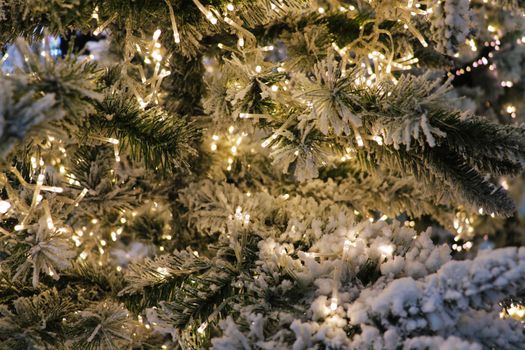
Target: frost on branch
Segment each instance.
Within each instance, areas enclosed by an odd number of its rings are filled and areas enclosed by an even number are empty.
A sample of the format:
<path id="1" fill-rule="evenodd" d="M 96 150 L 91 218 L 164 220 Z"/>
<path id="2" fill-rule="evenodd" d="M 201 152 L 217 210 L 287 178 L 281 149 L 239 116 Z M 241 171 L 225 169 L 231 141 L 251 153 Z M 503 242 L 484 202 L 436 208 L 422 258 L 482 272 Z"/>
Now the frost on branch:
<path id="1" fill-rule="evenodd" d="M 62 271 L 70 267 L 70 260 L 77 255 L 72 249 L 72 243 L 69 238 L 70 234 L 66 228 L 49 228 L 46 222 L 46 218 L 42 217 L 37 227 L 37 232 L 27 240 L 29 247 L 27 254 L 26 260 L 17 268 L 16 273 L 13 277 L 15 279 L 21 276 L 25 276 L 28 271 L 32 269 L 32 283 L 35 288 L 38 285 L 41 273 L 47 274 L 55 279 L 59 279 L 58 271 Z"/>
<path id="2" fill-rule="evenodd" d="M 471 14 L 469 8 L 470 4 L 470 0 L 444 0 L 436 2 L 432 9 L 433 11 L 430 17 L 431 25 L 431 29 L 435 34 L 435 40 L 437 44 L 437 50 L 441 52 L 452 56 L 457 53 L 461 45 L 464 44 L 469 33 L 471 24 L 470 19 Z"/>
<path id="3" fill-rule="evenodd" d="M 342 64 L 334 61 L 333 57 L 329 57 L 329 59 L 321 62 L 314 67 L 313 76 L 313 84 L 306 83 L 306 91 L 303 96 L 311 101 L 311 118 L 317 121 L 319 130 L 326 135 L 331 127 L 336 135 L 340 135 L 344 133 L 347 135 L 351 134 L 351 129 L 358 129 L 362 124 L 361 119 L 352 109 L 352 104 L 359 104 L 359 100 L 355 91 L 356 87 L 352 85 L 352 81 L 357 77 L 353 74 L 342 76 Z"/>
<path id="4" fill-rule="evenodd" d="M 324 228 L 325 232 L 305 251 L 289 236 L 278 238 L 267 238 L 259 243 L 259 256 L 253 273 L 257 278 L 245 286 L 252 294 L 269 293 L 275 297 L 256 307 L 249 304 L 241 307 L 237 321 L 231 318 L 222 322 L 223 336 L 212 340 L 215 349 L 242 348 L 246 345 L 280 349 L 305 349 L 317 346 L 325 346 L 329 348 L 362 349 L 374 348 L 395 349 L 400 345 L 407 349 L 440 348 L 445 344 L 455 349 L 479 349 L 489 347 L 504 349 L 517 349 L 525 339 L 525 332 L 518 321 L 498 319 L 498 302 L 506 296 L 518 293 L 523 286 L 522 277 L 525 270 L 525 250 L 514 248 L 500 249 L 467 261 L 451 261 L 448 246 L 434 246 L 429 237 L 430 231 L 418 235 L 411 229 L 383 222 L 352 224 L 342 217 Z M 473 319 L 492 323 L 502 333 L 494 332 L 479 336 L 481 324 Z M 290 308 L 277 307 L 279 296 L 299 301 Z M 249 331 L 239 326 L 246 322 L 251 324 Z"/>
<path id="5" fill-rule="evenodd" d="M 0 159 L 4 159 L 19 141 L 24 138 L 31 129 L 33 127 L 47 121 L 58 119 L 64 116 L 64 112 L 58 108 L 53 94 L 49 94 L 35 98 L 35 91 L 30 88 L 25 80 L 12 81 L 3 76 L 0 82 Z"/>
<path id="6" fill-rule="evenodd" d="M 64 134 L 64 124 L 59 128 L 49 123 L 87 115 L 92 109 L 90 103 L 101 98 L 94 85 L 95 66 L 81 62 L 75 62 L 72 58 L 56 60 L 51 59 L 48 55 L 43 58 L 32 51 L 26 42 L 19 39 L 16 43 L 17 52 L 24 58 L 24 63 L 12 73 L 0 73 L 0 160 L 5 159 L 10 152 L 23 140 L 28 143 L 33 137 L 42 136 L 44 130 L 51 135 Z"/>
<path id="7" fill-rule="evenodd" d="M 490 72 L 494 93 L 476 96 L 477 112 L 486 108 L 506 122 L 518 121 L 523 106 L 506 102 L 523 92 L 519 79 L 524 33 L 510 33 L 521 28 L 523 0 L 441 0 L 157 0 L 0 0 L 0 44 L 18 45 L 18 68 L 0 76 L 0 349 L 14 349 L 283 349 L 396 349 L 524 349 L 523 307 L 506 306 L 524 296 L 525 250 L 507 247 L 476 256 L 476 241 L 461 241 L 472 234 L 478 222 L 499 214 L 512 215 L 516 210 L 500 176 L 518 175 L 525 167 L 525 127 L 497 124 L 468 112 L 450 97 L 463 80 L 447 81 L 447 73 L 479 75 Z M 66 36 L 87 33 L 106 40 L 86 45 L 86 57 L 58 53 L 38 41 L 49 34 Z M 419 233 L 409 227 L 426 227 L 430 220 L 465 233 L 449 246 L 437 243 L 450 238 L 443 228 Z M 477 17 L 478 32 L 470 31 L 470 6 Z M 14 41 L 16 37 L 31 38 L 33 47 Z M 508 46 L 518 47 L 511 55 Z"/>

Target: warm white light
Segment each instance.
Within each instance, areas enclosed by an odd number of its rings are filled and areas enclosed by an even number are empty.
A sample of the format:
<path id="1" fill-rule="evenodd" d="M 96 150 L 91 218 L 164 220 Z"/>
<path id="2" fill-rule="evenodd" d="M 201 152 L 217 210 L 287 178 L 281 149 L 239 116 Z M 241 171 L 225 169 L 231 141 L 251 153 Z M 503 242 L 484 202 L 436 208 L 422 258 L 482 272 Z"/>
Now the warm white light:
<path id="1" fill-rule="evenodd" d="M 169 274 L 168 270 L 167 269 L 167 268 L 162 267 L 158 267 L 157 270 L 157 272 L 164 276 L 168 276 Z"/>
<path id="2" fill-rule="evenodd" d="M 356 140 L 358 147 L 363 147 L 364 145 L 364 143 L 362 137 L 360 135 L 356 135 Z"/>
<path id="3" fill-rule="evenodd" d="M 330 308 L 332 311 L 336 311 L 338 306 L 337 299 L 336 297 L 332 297 L 331 301 Z"/>
<path id="4" fill-rule="evenodd" d="M 392 255 L 394 251 L 394 247 L 391 245 L 383 245 L 379 247 L 379 250 L 383 253 L 388 256 Z"/>
<path id="5" fill-rule="evenodd" d="M 39 174 L 37 180 L 37 185 L 41 186 L 43 184 L 45 177 L 45 175 L 43 174 Z"/>
<path id="6" fill-rule="evenodd" d="M 10 209 L 11 205 L 11 203 L 7 201 L 3 200 L 0 200 L 0 214 L 4 214 Z"/>
<path id="7" fill-rule="evenodd" d="M 508 105 L 506 108 L 506 112 L 510 114 L 514 113 L 515 111 L 516 113 L 516 107 L 512 105 Z"/>
<path id="8" fill-rule="evenodd" d="M 49 230 L 53 230 L 54 228 L 54 224 L 51 217 L 49 216 L 46 220 L 47 226 Z"/>
<path id="9" fill-rule="evenodd" d="M 153 40 L 156 40 L 154 41 L 158 40 L 161 34 L 161 30 L 159 29 L 158 29 L 154 32 L 153 36 Z"/>
<path id="10" fill-rule="evenodd" d="M 199 334 L 203 334 L 204 333 L 207 326 L 207 322 L 205 322 L 201 324 L 197 330 L 197 331 Z"/>

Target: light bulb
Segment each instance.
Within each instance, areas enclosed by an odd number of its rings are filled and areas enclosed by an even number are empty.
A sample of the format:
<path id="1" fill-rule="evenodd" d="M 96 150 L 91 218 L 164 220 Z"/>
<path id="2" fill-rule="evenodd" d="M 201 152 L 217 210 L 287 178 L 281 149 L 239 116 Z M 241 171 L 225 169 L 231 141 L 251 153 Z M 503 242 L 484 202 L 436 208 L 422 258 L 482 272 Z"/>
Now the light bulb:
<path id="1" fill-rule="evenodd" d="M 10 209 L 11 205 L 11 203 L 7 201 L 3 200 L 0 200 L 0 214 L 4 214 Z"/>

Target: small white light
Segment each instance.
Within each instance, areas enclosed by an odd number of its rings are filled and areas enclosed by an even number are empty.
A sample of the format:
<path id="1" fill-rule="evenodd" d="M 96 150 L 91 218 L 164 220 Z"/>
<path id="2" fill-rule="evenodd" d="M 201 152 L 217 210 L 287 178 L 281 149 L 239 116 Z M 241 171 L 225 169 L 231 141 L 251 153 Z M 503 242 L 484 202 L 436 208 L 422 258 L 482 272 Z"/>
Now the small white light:
<path id="1" fill-rule="evenodd" d="M 378 145 L 383 145 L 383 141 L 381 136 L 373 136 L 373 140 L 377 142 Z"/>
<path id="2" fill-rule="evenodd" d="M 358 147 L 363 147 L 364 145 L 364 143 L 362 137 L 360 135 L 356 135 L 356 139 Z"/>
<path id="3" fill-rule="evenodd" d="M 166 268 L 162 267 L 158 267 L 157 270 L 157 272 L 164 276 L 168 276 L 169 274 L 168 270 Z"/>
<path id="4" fill-rule="evenodd" d="M 41 186 L 43 184 L 45 177 L 45 175 L 43 174 L 39 174 L 37 178 L 37 185 Z"/>
<path id="5" fill-rule="evenodd" d="M 0 214 L 4 214 L 10 209 L 11 205 L 11 203 L 7 201 L 3 200 L 0 200 Z"/>
<path id="6" fill-rule="evenodd" d="M 394 247 L 391 245 L 383 245 L 379 247 L 379 250 L 383 253 L 388 256 L 392 255 L 394 251 Z"/>
<path id="7" fill-rule="evenodd" d="M 337 299 L 336 297 L 332 297 L 331 301 L 330 308 L 332 311 L 336 311 L 338 306 Z"/>
<path id="8" fill-rule="evenodd" d="M 207 326 L 207 322 L 205 322 L 201 324 L 197 330 L 198 333 L 200 334 L 204 334 L 205 330 Z"/>
<path id="9" fill-rule="evenodd" d="M 153 36 L 153 40 L 158 40 L 161 34 L 161 30 L 159 29 L 158 29 L 154 32 Z"/>

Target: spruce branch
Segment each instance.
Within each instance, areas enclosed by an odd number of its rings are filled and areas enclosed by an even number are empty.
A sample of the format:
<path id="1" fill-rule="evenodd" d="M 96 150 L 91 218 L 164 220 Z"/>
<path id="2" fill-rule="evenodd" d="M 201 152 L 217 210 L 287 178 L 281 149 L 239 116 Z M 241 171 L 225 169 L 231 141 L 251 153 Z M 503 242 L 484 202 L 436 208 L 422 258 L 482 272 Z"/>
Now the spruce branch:
<path id="1" fill-rule="evenodd" d="M 75 252 L 72 249 L 72 245 L 67 234 L 67 230 L 62 230 L 57 228 L 49 229 L 47 227 L 45 217 L 42 217 L 39 223 L 39 227 L 36 233 L 25 242 L 26 249 L 24 251 L 25 261 L 16 268 L 16 272 L 12 279 L 20 279 L 24 280 L 29 271 L 32 270 L 32 283 L 33 287 L 37 287 L 42 273 L 50 275 L 53 279 L 58 280 L 59 276 L 58 272 L 66 269 L 70 267 L 70 260 L 76 256 Z"/>
<path id="2" fill-rule="evenodd" d="M 443 199 L 443 195 L 426 187 L 414 175 L 401 176 L 392 169 L 382 168 L 378 171 L 363 171 L 351 160 L 335 168 L 324 168 L 320 173 L 320 178 L 303 183 L 298 186 L 290 186 L 290 192 L 295 192 L 320 200 L 332 200 L 343 205 L 347 205 L 356 210 L 363 215 L 371 211 L 376 210 L 390 217 L 395 217 L 402 213 L 406 214 L 411 218 L 420 218 L 426 215 L 430 215 L 445 227 L 452 227 L 457 207 Z"/>
<path id="3" fill-rule="evenodd" d="M 214 321 L 213 318 L 231 308 L 231 303 L 239 298 L 240 289 L 236 288 L 234 282 L 246 271 L 252 267 L 256 256 L 258 237 L 247 232 L 239 232 L 238 239 L 228 239 L 223 236 L 217 245 L 211 248 L 212 258 L 198 257 L 192 251 L 176 252 L 172 255 L 160 257 L 154 260 L 149 260 L 132 266 L 126 278 L 129 285 L 119 294 L 132 309 L 136 305 L 137 297 L 142 297 L 141 308 L 149 306 L 159 306 L 148 310 L 148 321 L 165 325 L 169 325 L 169 329 L 183 329 L 193 325 L 199 327 L 203 322 Z M 174 333 L 167 329 L 167 333 Z"/>
<path id="4" fill-rule="evenodd" d="M 10 73 L 2 73 L 1 93 L 3 101 L 0 113 L 0 158 L 5 158 L 23 139 L 27 145 L 34 139 L 44 138 L 46 135 L 62 137 L 80 121 L 93 110 L 92 106 L 93 102 L 101 98 L 95 83 L 98 73 L 96 66 L 85 62 L 77 62 L 74 56 L 55 60 L 47 56 L 43 58 L 32 51 L 26 42 L 18 40 L 16 44 L 17 50 L 26 59 L 21 67 Z"/>
<path id="5" fill-rule="evenodd" d="M 100 301 L 109 296 L 116 297 L 119 290 L 123 288 L 122 276 L 116 272 L 113 266 L 101 266 L 92 261 L 73 261 L 70 268 L 63 272 L 60 280 L 55 283 L 56 287 L 63 291 L 80 306 L 90 302 Z"/>
<path id="6" fill-rule="evenodd" d="M 65 333 L 66 323 L 63 321 L 71 316 L 75 306 L 68 298 L 62 298 L 56 289 L 52 288 L 37 295 L 30 297 L 20 297 L 13 302 L 13 308 L 11 311 L 3 304 L 0 310 L 0 343 L 3 348 L 22 349 L 44 349 L 48 348 L 65 349 Z"/>
<path id="7" fill-rule="evenodd" d="M 485 178 L 485 172 L 491 176 L 514 174 L 523 168 L 525 153 L 523 142 L 523 128 L 498 125 L 458 110 L 448 96 L 450 83 L 431 79 L 427 76 L 401 75 L 395 83 L 385 79 L 371 86 L 362 83 L 363 72 L 358 68 L 342 66 L 335 56 L 330 55 L 315 66 L 311 73 L 293 75 L 294 90 L 302 91 L 292 98 L 286 90 L 277 92 L 267 90 L 268 85 L 282 83 L 282 78 L 261 69 L 255 74 L 249 69 L 231 71 L 229 65 L 236 68 L 241 64 L 235 60 L 227 62 L 225 70 L 233 81 L 244 83 L 239 86 L 233 85 L 225 94 L 213 96 L 213 105 L 218 105 L 221 98 L 240 113 L 258 113 L 263 118 L 253 118 L 253 125 L 270 133 L 261 146 L 269 148 L 275 165 L 287 172 L 293 171 L 299 181 L 318 176 L 318 168 L 330 162 L 330 156 L 337 156 L 349 145 L 359 153 L 363 153 L 361 160 L 371 157 L 365 162 L 374 168 L 380 165 L 384 169 L 390 167 L 398 174 L 414 175 L 428 187 L 425 192 L 439 182 L 444 190 L 439 197 L 453 198 L 478 210 L 477 205 L 487 211 L 509 215 L 515 210 L 505 192 Z M 242 96 L 242 100 L 231 96 Z"/>
<path id="8" fill-rule="evenodd" d="M 72 155 L 67 163 L 70 172 L 69 177 L 76 185 L 72 186 L 80 190 L 87 189 L 89 195 L 79 203 L 79 207 L 83 210 L 91 213 L 97 217 L 113 220 L 119 211 L 130 209 L 137 206 L 137 196 L 141 193 L 137 186 L 137 178 L 144 174 L 141 173 L 124 175 L 123 171 L 115 170 L 115 158 L 113 149 L 109 146 L 104 145 L 92 146 L 83 145 L 73 150 Z"/>
<path id="9" fill-rule="evenodd" d="M 133 159 L 143 161 L 146 166 L 153 169 L 164 171 L 187 170 L 189 166 L 189 158 L 197 154 L 194 145 L 199 137 L 199 131 L 190 123 L 178 116 L 169 114 L 157 107 L 142 110 L 134 99 L 127 95 L 110 93 L 104 100 L 97 105 L 97 112 L 90 122 L 92 127 L 101 131 L 104 135 L 118 139 L 122 148 L 126 148 Z"/>
<path id="10" fill-rule="evenodd" d="M 105 349 L 119 349 L 128 346 L 132 343 L 132 339 L 131 335 L 133 322 L 128 311 L 122 306 L 110 301 L 102 301 L 97 303 L 92 304 L 85 309 L 75 314 L 70 323 L 68 331 L 68 335 L 72 341 L 69 341 L 74 349 L 100 350 Z"/>
<path id="11" fill-rule="evenodd" d="M 399 174 L 396 176 L 413 175 L 420 181 L 424 191 L 432 193 L 439 201 L 460 203 L 474 212 L 482 207 L 486 212 L 506 216 L 512 215 L 515 210 L 514 204 L 503 189 L 485 177 L 479 174 L 477 170 L 468 165 L 463 158 L 439 147 L 427 149 L 416 153 L 408 152 L 404 149 L 396 150 L 390 147 L 382 147 L 374 146 L 355 154 L 359 165 L 368 171 L 376 172 L 384 168 Z"/>
<path id="12" fill-rule="evenodd" d="M 126 272 L 125 277 L 128 285 L 123 289 L 119 293 L 131 310 L 143 310 L 148 307 L 156 306 L 160 301 L 164 300 L 169 301 L 173 299 L 173 291 L 190 275 L 211 268 L 210 262 L 196 257 L 192 254 L 186 251 L 182 251 L 169 255 L 160 256 L 154 260 L 147 258 L 144 262 L 131 264 Z"/>
<path id="13" fill-rule="evenodd" d="M 50 94 L 38 97 L 34 90 L 30 90 L 30 86 L 25 81 L 13 81 L 6 79 L 2 79 L 0 83 L 0 93 L 2 100 L 0 114 L 0 158 L 3 160 L 14 148 L 26 134 L 30 132 L 32 128 L 42 123 L 61 118 L 64 116 L 64 112 L 57 105 L 54 95 Z"/>
<path id="14" fill-rule="evenodd" d="M 32 85 L 36 91 L 48 94 L 54 94 L 58 104 L 68 115 L 68 117 L 77 117 L 86 115 L 93 110 L 91 106 L 94 102 L 102 100 L 102 95 L 98 90 L 96 84 L 96 80 L 99 76 L 100 72 L 95 63 L 91 62 L 77 60 L 77 56 L 69 55 L 62 59 L 53 59 L 47 54 L 44 59 L 32 50 L 25 41 L 18 40 L 16 44 L 18 50 L 24 58 L 24 62 L 21 68 L 21 73 L 26 75 L 30 85 Z"/>
<path id="15" fill-rule="evenodd" d="M 87 0 L 14 0 L 0 3 L 0 46 L 13 41 L 18 37 L 31 38 L 40 38 L 44 33 L 44 28 L 52 34 L 64 34 L 67 30 L 80 29 L 88 29 L 89 25 L 85 25 L 86 19 L 88 23 L 91 21 L 91 15 L 95 7 L 95 1 Z"/>

